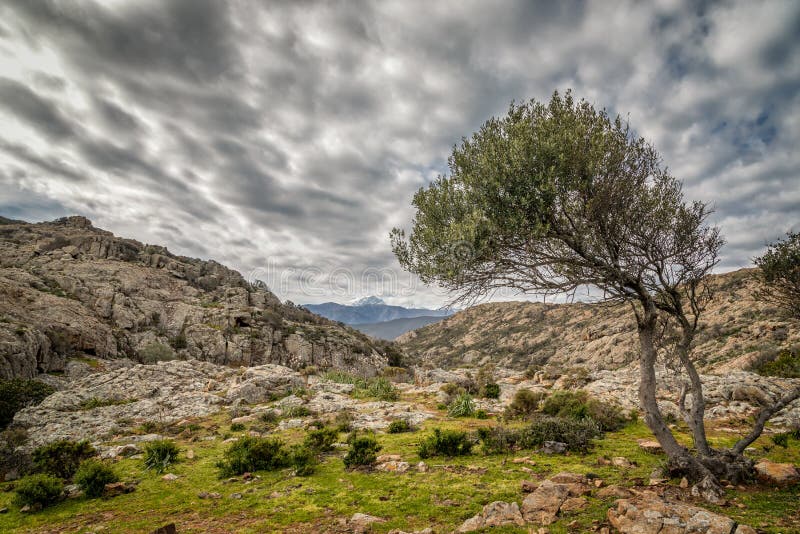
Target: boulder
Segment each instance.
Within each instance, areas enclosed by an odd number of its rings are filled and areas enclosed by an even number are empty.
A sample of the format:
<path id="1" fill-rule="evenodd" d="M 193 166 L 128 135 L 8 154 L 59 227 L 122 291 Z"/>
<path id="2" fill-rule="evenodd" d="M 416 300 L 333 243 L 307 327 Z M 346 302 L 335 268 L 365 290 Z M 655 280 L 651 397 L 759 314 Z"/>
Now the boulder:
<path id="1" fill-rule="evenodd" d="M 537 489 L 528 495 L 523 501 L 521 508 L 521 513 L 526 521 L 542 525 L 547 525 L 553 522 L 562 504 L 569 496 L 569 486 L 565 484 L 558 484 L 546 479 L 539 485 Z"/>
<path id="2" fill-rule="evenodd" d="M 482 512 L 465 521 L 456 531 L 458 533 L 463 533 L 475 531 L 490 527 L 509 525 L 524 526 L 525 523 L 519 507 L 516 502 L 508 503 L 500 501 L 496 501 L 484 506 Z"/>
<path id="3" fill-rule="evenodd" d="M 362 513 L 354 513 L 347 523 L 349 530 L 355 534 L 363 534 L 370 531 L 372 523 L 381 523 L 385 522 L 385 519 L 378 517 Z"/>
<path id="4" fill-rule="evenodd" d="M 545 441 L 542 446 L 537 452 L 541 454 L 563 454 L 567 452 L 568 448 L 567 444 L 561 442 L 553 441 Z"/>
<path id="5" fill-rule="evenodd" d="M 794 484 L 800 482 L 800 472 L 793 464 L 787 463 L 775 463 L 765 459 L 762 459 L 754 466 L 758 477 L 762 482 L 774 485 L 783 486 Z"/>
<path id="6" fill-rule="evenodd" d="M 738 525 L 728 517 L 714 513 L 699 507 L 683 503 L 666 501 L 653 492 L 646 491 L 631 499 L 620 499 L 607 513 L 608 519 L 613 527 L 622 534 L 685 534 L 694 533 L 717 534 L 748 534 L 754 532 L 748 526 Z"/>

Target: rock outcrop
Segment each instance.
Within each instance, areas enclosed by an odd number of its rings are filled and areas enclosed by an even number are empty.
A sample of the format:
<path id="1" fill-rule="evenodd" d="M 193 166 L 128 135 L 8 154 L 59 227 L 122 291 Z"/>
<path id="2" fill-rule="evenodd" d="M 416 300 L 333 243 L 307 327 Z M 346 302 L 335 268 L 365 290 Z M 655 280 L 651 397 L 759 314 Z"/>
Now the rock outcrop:
<path id="1" fill-rule="evenodd" d="M 309 366 L 350 370 L 371 375 L 387 361 L 367 336 L 289 304 L 284 304 L 260 282 L 249 283 L 240 274 L 217 263 L 174 255 L 163 247 L 143 244 L 96 228 L 84 217 L 70 217 L 46 223 L 31 224 L 3 219 L 0 223 L 0 378 L 31 378 L 41 373 L 64 371 L 70 357 L 86 355 L 107 359 L 126 358 L 137 360 L 180 358 L 237 366 L 280 364 L 296 369 Z"/>

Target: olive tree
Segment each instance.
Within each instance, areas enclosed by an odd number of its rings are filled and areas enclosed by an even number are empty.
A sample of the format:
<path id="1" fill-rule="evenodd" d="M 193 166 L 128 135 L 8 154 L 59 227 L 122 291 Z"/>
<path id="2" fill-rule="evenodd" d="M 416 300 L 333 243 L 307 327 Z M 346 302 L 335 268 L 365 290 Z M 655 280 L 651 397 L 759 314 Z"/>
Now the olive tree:
<path id="1" fill-rule="evenodd" d="M 757 272 L 763 287 L 761 297 L 773 303 L 789 315 L 800 319 L 800 233 L 788 232 L 785 240 L 778 240 L 768 246 L 768 250 L 761 256 L 755 259 L 755 263 L 758 268 Z"/>
<path id="2" fill-rule="evenodd" d="M 753 466 L 742 455 L 742 450 L 713 450 L 707 441 L 704 423 L 704 399 L 700 376 L 691 357 L 692 345 L 708 290 L 704 281 L 716 263 L 722 242 L 718 229 L 707 223 L 710 211 L 706 203 L 685 201 L 680 181 L 671 176 L 654 147 L 632 131 L 627 123 L 567 94 L 554 94 L 548 104 L 532 101 L 519 105 L 512 104 L 505 118 L 493 118 L 454 148 L 448 164 L 451 172 L 418 191 L 412 200 L 416 211 L 410 235 L 395 227 L 391 235 L 393 251 L 404 268 L 418 275 L 423 282 L 438 284 L 454 293 L 456 301 L 473 301 L 502 287 L 542 295 L 569 294 L 586 287 L 597 288 L 603 301 L 629 303 L 638 328 L 639 352 L 639 398 L 646 422 L 668 455 L 672 469 L 692 477 L 700 494 L 714 502 L 721 498 L 719 479 L 744 480 Z M 693 433 L 694 453 L 679 444 L 665 422 L 656 397 L 656 363 L 659 352 L 659 333 L 665 320 L 676 334 L 671 349 L 686 377 L 686 388 L 680 396 L 682 412 Z"/>

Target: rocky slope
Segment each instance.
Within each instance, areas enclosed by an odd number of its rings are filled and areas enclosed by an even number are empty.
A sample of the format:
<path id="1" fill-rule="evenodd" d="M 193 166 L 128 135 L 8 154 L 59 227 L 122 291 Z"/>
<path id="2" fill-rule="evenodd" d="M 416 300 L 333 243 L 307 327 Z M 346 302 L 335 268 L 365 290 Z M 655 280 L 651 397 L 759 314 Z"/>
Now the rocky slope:
<path id="1" fill-rule="evenodd" d="M 497 365 L 521 370 L 530 367 L 552 369 L 555 373 L 577 366 L 593 370 L 623 368 L 635 361 L 637 352 L 636 330 L 633 316 L 628 306 L 577 303 L 567 304 L 550 304 L 523 302 L 482 304 L 460 312 L 442 321 L 405 334 L 397 339 L 412 360 L 422 364 L 448 368 L 463 366 L 476 366 L 491 362 Z M 751 270 L 741 270 L 711 277 L 712 298 L 702 317 L 701 328 L 696 340 L 696 354 L 706 372 L 720 372 L 751 368 L 754 364 L 774 357 L 779 349 L 800 343 L 800 328 L 777 316 L 775 308 L 754 298 L 755 282 Z"/>
<path id="2" fill-rule="evenodd" d="M 322 368 L 337 367 L 372 375 L 387 359 L 366 336 L 297 307 L 282 304 L 266 287 L 253 287 L 240 274 L 217 263 L 173 255 L 164 247 L 143 244 L 96 228 L 84 217 L 69 217 L 50 222 L 34 224 L 0 218 L 0 378 L 24 377 L 63 371 L 69 359 L 86 355 L 106 359 L 127 358 L 142 361 L 176 358 L 200 360 L 224 365 L 245 366 L 279 364 L 296 369 L 312 365 Z"/>

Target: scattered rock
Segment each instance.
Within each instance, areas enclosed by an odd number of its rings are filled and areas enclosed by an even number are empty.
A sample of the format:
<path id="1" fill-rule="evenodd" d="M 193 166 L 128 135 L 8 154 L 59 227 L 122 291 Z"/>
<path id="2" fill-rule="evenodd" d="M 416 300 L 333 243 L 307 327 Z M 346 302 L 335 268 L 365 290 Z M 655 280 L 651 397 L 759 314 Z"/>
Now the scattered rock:
<path id="1" fill-rule="evenodd" d="M 203 492 L 198 493 L 198 498 L 203 499 L 212 499 L 216 500 L 221 498 L 221 494 L 216 492 L 207 492 L 203 491 Z"/>
<path id="2" fill-rule="evenodd" d="M 389 472 L 400 473 L 404 473 L 409 470 L 410 466 L 409 462 L 399 461 L 388 461 L 376 465 L 376 469 L 380 471 Z"/>
<path id="3" fill-rule="evenodd" d="M 402 456 L 395 454 L 385 454 L 377 456 L 376 461 L 378 463 L 390 462 L 392 461 L 397 462 L 402 461 Z"/>
<path id="4" fill-rule="evenodd" d="M 195 455 L 194 450 L 192 449 L 190 449 L 186 451 L 185 455 L 186 459 L 190 459 L 188 460 L 194 459 Z"/>
<path id="5" fill-rule="evenodd" d="M 117 482 L 113 483 L 109 483 L 104 486 L 103 496 L 108 498 L 112 497 L 133 492 L 136 488 L 136 484 L 131 482 Z"/>
<path id="6" fill-rule="evenodd" d="M 680 482 L 679 485 L 679 487 L 685 489 L 689 487 L 689 483 L 687 478 L 685 477 L 683 477 Z"/>
<path id="7" fill-rule="evenodd" d="M 639 439 L 638 442 L 639 447 L 644 451 L 651 454 L 658 454 L 664 451 L 658 441 L 645 439 Z"/>
<path id="8" fill-rule="evenodd" d="M 482 512 L 464 522 L 455 532 L 462 533 L 471 532 L 485 528 L 506 525 L 510 525 L 525 526 L 525 521 L 516 502 L 508 503 L 500 501 L 496 501 L 484 506 Z"/>
<path id="9" fill-rule="evenodd" d="M 177 531 L 174 523 L 171 523 L 156 529 L 150 533 L 152 534 L 176 534 Z"/>
<path id="10" fill-rule="evenodd" d="M 230 499 L 238 500 L 243 498 L 242 494 L 237 492 L 236 493 L 232 493 L 229 497 L 230 497 Z"/>
<path id="11" fill-rule="evenodd" d="M 568 513 L 575 511 L 580 510 L 584 508 L 588 505 L 588 500 L 584 497 L 570 497 L 565 500 L 561 505 L 559 512 Z"/>
<path id="12" fill-rule="evenodd" d="M 622 534 L 653 534 L 669 532 L 671 534 L 695 533 L 716 534 L 745 534 L 753 532 L 747 526 L 738 525 L 729 518 L 692 505 L 681 503 L 671 503 L 662 499 L 652 492 L 646 491 L 632 499 L 620 499 L 615 506 L 609 509 L 607 515 L 609 522 Z"/>
<path id="13" fill-rule="evenodd" d="M 7 507 L 3 507 L 1 508 L 0 509 L 0 514 L 4 514 L 8 513 L 9 509 Z"/>
<path id="14" fill-rule="evenodd" d="M 553 522 L 562 504 L 567 498 L 569 494 L 569 489 L 567 485 L 563 484 L 556 484 L 549 480 L 545 480 L 538 486 L 536 490 L 527 496 L 522 502 L 521 512 L 525 520 L 532 523 L 543 525 L 547 525 Z"/>
<path id="15" fill-rule="evenodd" d="M 172 473 L 167 473 L 160 478 L 165 481 L 172 481 L 176 480 L 180 477 Z"/>
<path id="16" fill-rule="evenodd" d="M 100 457 L 104 459 L 113 459 L 119 457 L 130 457 L 142 452 L 138 446 L 132 443 L 121 445 L 113 446 L 101 452 Z"/>
<path id="17" fill-rule="evenodd" d="M 561 442 L 553 441 L 545 441 L 543 445 L 537 452 L 541 454 L 563 454 L 567 452 L 567 444 Z"/>
<path id="18" fill-rule="evenodd" d="M 529 480 L 523 480 L 521 484 L 521 491 L 524 493 L 530 493 L 536 490 L 538 486 L 538 482 Z"/>
<path id="19" fill-rule="evenodd" d="M 793 464 L 787 463 L 775 463 L 765 459 L 761 459 L 755 466 L 755 468 L 758 478 L 763 482 L 774 485 L 782 486 L 789 485 L 800 482 L 800 472 Z"/>
<path id="20" fill-rule="evenodd" d="M 369 531 L 373 523 L 383 523 L 387 520 L 377 517 L 362 513 L 355 513 L 349 520 L 347 524 L 351 532 L 355 534 L 363 534 Z"/>
<path id="21" fill-rule="evenodd" d="M 427 465 L 424 461 L 420 461 L 416 466 L 418 472 L 424 473 L 428 471 L 428 469 L 429 469 Z"/>
<path id="22" fill-rule="evenodd" d="M 629 468 L 633 466 L 633 465 L 627 458 L 623 457 L 615 457 L 611 459 L 611 464 L 615 466 L 625 468 Z"/>
<path id="23" fill-rule="evenodd" d="M 624 499 L 628 499 L 633 497 L 633 493 L 626 488 L 616 485 L 611 485 L 601 489 L 597 493 L 597 497 L 603 498 L 614 497 Z"/>

